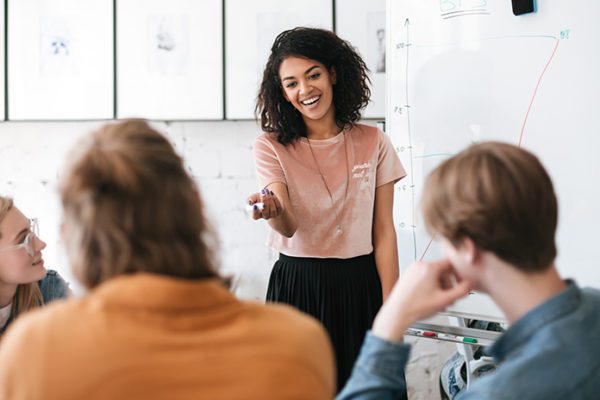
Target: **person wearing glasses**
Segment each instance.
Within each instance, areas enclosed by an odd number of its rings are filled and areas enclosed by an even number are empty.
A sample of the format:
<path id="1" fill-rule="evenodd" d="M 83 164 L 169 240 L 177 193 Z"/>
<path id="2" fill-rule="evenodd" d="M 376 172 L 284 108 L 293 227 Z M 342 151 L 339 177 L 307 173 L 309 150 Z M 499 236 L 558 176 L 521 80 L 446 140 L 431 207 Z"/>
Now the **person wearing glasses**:
<path id="1" fill-rule="evenodd" d="M 2 335 L 12 321 L 22 313 L 31 309 L 39 307 L 54 300 L 67 297 L 70 293 L 67 283 L 60 276 L 56 271 L 45 269 L 42 251 L 47 245 L 38 237 L 37 220 L 26 218 L 20 210 L 14 206 L 12 199 L 0 195 L 0 335 Z"/>
<path id="2" fill-rule="evenodd" d="M 325 331 L 316 321 L 288 306 L 259 304 L 235 299 L 217 273 L 216 239 L 205 215 L 198 187 L 168 140 L 143 121 L 135 120 L 109 124 L 79 142 L 68 159 L 71 163 L 61 176 L 60 193 L 64 219 L 61 231 L 70 265 L 76 277 L 89 291 L 85 296 L 56 304 L 22 318 L 7 332 L 0 347 L 0 399 L 200 399 L 289 399 L 332 400 L 334 393 L 334 368 L 333 353 Z"/>

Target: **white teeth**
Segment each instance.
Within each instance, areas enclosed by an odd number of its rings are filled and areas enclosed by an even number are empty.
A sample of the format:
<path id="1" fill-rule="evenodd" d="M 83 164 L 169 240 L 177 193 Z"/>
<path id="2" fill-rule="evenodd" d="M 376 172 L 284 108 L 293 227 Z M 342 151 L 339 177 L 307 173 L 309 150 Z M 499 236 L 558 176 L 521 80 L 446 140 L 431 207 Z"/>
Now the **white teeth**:
<path id="1" fill-rule="evenodd" d="M 310 98 L 300 102 L 303 104 L 308 106 L 313 104 L 317 102 L 320 98 L 320 96 L 317 96 Z"/>

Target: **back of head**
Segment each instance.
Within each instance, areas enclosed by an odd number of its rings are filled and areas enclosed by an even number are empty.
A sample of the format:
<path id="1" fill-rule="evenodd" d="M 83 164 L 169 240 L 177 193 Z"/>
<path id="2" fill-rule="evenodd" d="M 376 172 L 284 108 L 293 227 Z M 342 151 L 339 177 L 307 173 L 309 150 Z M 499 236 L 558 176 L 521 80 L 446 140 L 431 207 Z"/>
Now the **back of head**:
<path id="1" fill-rule="evenodd" d="M 201 200 L 195 183 L 185 170 L 182 160 L 167 139 L 139 119 L 106 125 L 77 144 L 70 157 L 70 162 L 60 185 L 60 192 L 64 213 L 64 236 L 72 268 L 83 284 L 91 288 L 114 276 L 139 272 L 147 272 L 187 279 L 195 279 L 215 276 L 212 246 L 212 234 L 203 213 Z"/>
<path id="2" fill-rule="evenodd" d="M 335 119 L 338 127 L 348 127 L 358 122 L 361 117 L 361 110 L 368 105 L 370 96 L 368 68 L 356 50 L 348 43 L 330 31 L 316 28 L 299 27 L 281 32 L 275 40 L 264 71 L 256 106 L 256 113 L 260 115 L 262 131 L 275 134 L 280 143 L 286 144 L 291 143 L 299 137 L 306 135 L 306 126 L 299 112 L 285 99 L 279 75 L 279 70 L 282 63 L 287 57 L 298 57 L 318 61 L 329 70 L 335 70 L 337 83 L 333 87 L 333 101 L 335 109 Z"/>
<path id="3" fill-rule="evenodd" d="M 426 182 L 422 202 L 425 223 L 431 232 L 442 235 L 456 245 L 465 237 L 471 238 L 479 248 L 490 252 L 524 272 L 543 271 L 552 264 L 556 256 L 555 234 L 557 223 L 557 202 L 551 179 L 538 159 L 531 153 L 513 145 L 497 142 L 487 142 L 473 145 L 443 163 L 431 173 Z"/>

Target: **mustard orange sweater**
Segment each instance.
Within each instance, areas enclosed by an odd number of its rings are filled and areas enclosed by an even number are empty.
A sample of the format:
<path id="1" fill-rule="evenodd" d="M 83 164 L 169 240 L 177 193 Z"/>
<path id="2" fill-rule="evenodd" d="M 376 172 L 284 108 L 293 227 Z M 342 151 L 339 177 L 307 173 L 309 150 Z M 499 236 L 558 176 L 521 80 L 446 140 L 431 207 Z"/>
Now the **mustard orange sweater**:
<path id="1" fill-rule="evenodd" d="M 334 365 L 331 347 L 325 332 L 317 322 L 286 306 L 256 304 L 237 300 L 216 280 L 190 281 L 149 274 L 136 274 L 113 279 L 101 285 L 84 298 L 59 302 L 21 317 L 9 329 L 0 346 L 0 399 L 199 399 L 222 400 L 245 399 L 331 399 L 334 395 Z"/>

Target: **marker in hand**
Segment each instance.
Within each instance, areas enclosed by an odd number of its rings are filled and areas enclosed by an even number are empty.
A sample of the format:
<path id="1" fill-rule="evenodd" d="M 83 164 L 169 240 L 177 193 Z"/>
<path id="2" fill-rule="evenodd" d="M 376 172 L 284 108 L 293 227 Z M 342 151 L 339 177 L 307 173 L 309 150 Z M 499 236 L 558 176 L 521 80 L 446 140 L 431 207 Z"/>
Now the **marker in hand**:
<path id="1" fill-rule="evenodd" d="M 251 204 L 247 204 L 246 207 L 246 211 L 251 212 L 255 211 L 253 210 L 258 210 L 262 211 L 264 208 L 264 203 L 260 202 L 256 202 L 258 203 Z"/>
<path id="2" fill-rule="evenodd" d="M 247 198 L 247 209 L 253 219 L 256 220 L 262 219 L 267 220 L 279 217 L 283 211 L 283 207 L 276 195 L 271 191 L 265 188 L 258 193 L 254 193 Z"/>

